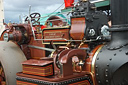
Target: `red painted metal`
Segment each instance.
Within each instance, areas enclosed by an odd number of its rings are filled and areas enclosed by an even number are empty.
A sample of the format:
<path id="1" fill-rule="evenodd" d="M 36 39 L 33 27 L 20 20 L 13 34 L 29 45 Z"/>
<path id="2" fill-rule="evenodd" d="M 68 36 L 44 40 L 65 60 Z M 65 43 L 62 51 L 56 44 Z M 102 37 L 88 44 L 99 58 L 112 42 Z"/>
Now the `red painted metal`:
<path id="1" fill-rule="evenodd" d="M 22 63 L 23 67 L 23 73 L 28 74 L 42 76 L 49 76 L 54 75 L 54 69 L 53 71 L 54 67 L 53 64 L 53 60 L 48 60 L 50 61 L 46 60 L 39 60 L 32 59 L 25 61 Z"/>
<path id="2" fill-rule="evenodd" d="M 73 7 L 74 0 L 64 0 L 65 4 L 65 8 L 72 7 Z"/>

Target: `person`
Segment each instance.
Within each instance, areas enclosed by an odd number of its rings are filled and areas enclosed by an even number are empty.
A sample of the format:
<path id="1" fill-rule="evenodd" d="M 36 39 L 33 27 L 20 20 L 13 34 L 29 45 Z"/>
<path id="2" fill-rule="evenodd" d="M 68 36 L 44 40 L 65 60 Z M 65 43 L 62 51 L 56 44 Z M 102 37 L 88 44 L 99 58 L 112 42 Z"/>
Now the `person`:
<path id="1" fill-rule="evenodd" d="M 108 22 L 109 27 L 113 26 L 111 25 L 111 21 Z"/>

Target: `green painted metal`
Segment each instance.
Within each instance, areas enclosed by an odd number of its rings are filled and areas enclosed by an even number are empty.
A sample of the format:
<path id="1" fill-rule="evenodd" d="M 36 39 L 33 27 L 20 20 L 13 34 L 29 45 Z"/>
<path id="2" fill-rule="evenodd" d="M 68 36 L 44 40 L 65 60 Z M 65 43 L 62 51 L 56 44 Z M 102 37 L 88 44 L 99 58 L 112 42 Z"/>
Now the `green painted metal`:
<path id="1" fill-rule="evenodd" d="M 105 1 L 101 1 L 94 3 L 96 7 L 100 7 L 109 6 L 110 4 L 110 0 L 103 0 Z M 68 12 L 73 12 L 71 11 L 75 9 L 73 8 L 65 8 L 67 9 L 63 9 L 62 8 L 61 13 Z"/>
<path id="2" fill-rule="evenodd" d="M 102 7 L 110 5 L 110 1 L 108 0 L 103 1 L 97 2 L 95 3 L 96 7 Z"/>
<path id="3" fill-rule="evenodd" d="M 66 20 L 66 22 L 67 20 L 69 25 L 70 23 L 70 21 L 66 19 L 66 17 L 60 12 L 53 12 L 55 13 L 44 14 L 40 16 L 43 18 L 40 18 L 40 23 L 41 25 L 45 25 L 46 22 L 48 18 L 50 18 L 52 16 L 59 16 Z"/>
<path id="4" fill-rule="evenodd" d="M 71 11 L 75 8 L 65 8 L 67 9 L 62 9 L 61 12 L 62 13 L 68 12 L 66 13 L 71 12 L 73 12 Z"/>
<path id="5" fill-rule="evenodd" d="M 62 9 L 61 12 L 57 12 L 46 14 L 41 15 L 41 17 L 44 17 L 40 19 L 41 24 L 44 25 L 48 18 L 52 16 L 61 16 L 62 17 L 67 21 L 66 17 L 62 14 L 64 13 L 73 12 L 71 11 L 75 9 L 73 8 L 65 8 L 67 9 Z M 96 7 L 102 7 L 110 5 L 110 1 L 109 3 L 110 0 L 103 0 L 105 1 L 100 1 L 95 3 Z M 70 23 L 70 21 L 68 20 L 69 25 Z"/>

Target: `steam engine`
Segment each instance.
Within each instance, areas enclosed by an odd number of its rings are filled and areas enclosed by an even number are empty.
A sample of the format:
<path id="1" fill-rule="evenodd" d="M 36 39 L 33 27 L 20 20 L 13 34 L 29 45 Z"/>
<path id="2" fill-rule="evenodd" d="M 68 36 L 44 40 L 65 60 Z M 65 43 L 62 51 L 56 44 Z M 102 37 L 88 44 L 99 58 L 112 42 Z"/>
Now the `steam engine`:
<path id="1" fill-rule="evenodd" d="M 112 24 L 111 28 L 108 24 L 108 16 L 102 11 L 97 11 L 95 5 L 85 0 L 79 0 L 78 4 L 76 5 L 71 17 L 70 18 L 71 22 L 71 26 L 68 26 L 65 21 L 61 20 L 60 18 L 54 17 L 58 20 L 48 20 L 46 28 L 42 28 L 42 25 L 40 25 L 39 18 L 40 14 L 36 13 L 31 14 L 26 20 L 29 24 L 11 24 L 3 33 L 1 39 L 9 42 L 11 41 L 17 44 L 23 52 L 27 59 L 27 60 L 21 63 L 23 68 L 22 72 L 18 72 L 16 78 L 17 85 L 56 85 L 128 85 L 128 77 L 127 73 L 128 69 L 127 67 L 128 63 L 128 53 L 127 48 L 128 40 L 127 42 L 128 28 L 128 16 L 127 7 L 128 1 L 124 0 L 111 0 L 111 18 Z M 32 17 L 33 14 L 36 17 Z"/>

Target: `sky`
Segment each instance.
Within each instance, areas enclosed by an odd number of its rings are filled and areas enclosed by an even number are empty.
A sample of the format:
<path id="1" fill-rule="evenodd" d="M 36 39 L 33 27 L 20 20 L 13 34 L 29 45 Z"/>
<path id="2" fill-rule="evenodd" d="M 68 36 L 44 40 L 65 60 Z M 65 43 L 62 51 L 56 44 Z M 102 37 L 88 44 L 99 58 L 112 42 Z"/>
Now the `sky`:
<path id="1" fill-rule="evenodd" d="M 31 13 L 36 12 L 40 13 L 41 14 L 51 13 L 55 10 L 61 5 L 64 3 L 64 0 L 4 0 L 4 7 L 5 21 L 6 23 L 10 21 L 10 19 L 12 23 L 13 22 L 19 23 L 19 16 L 22 16 L 23 17 L 29 14 L 29 7 L 31 4 Z M 57 11 L 61 11 L 59 10 L 64 8 L 64 4 L 63 6 Z"/>
<path id="2" fill-rule="evenodd" d="M 3 0 L 4 2 L 5 22 L 8 23 L 9 21 L 17 23 L 19 23 L 19 16 L 25 17 L 25 16 L 29 14 L 29 7 L 31 4 L 31 13 L 37 12 L 41 14 L 45 14 L 54 12 L 54 10 L 55 10 L 59 7 L 61 6 L 61 7 L 58 11 L 59 11 L 64 8 L 64 6 L 63 2 L 64 4 L 64 0 Z M 76 2 L 79 0 L 73 0 Z M 93 0 L 91 1 L 95 1 L 97 0 Z M 63 5 L 62 7 L 61 5 L 63 4 Z"/>

